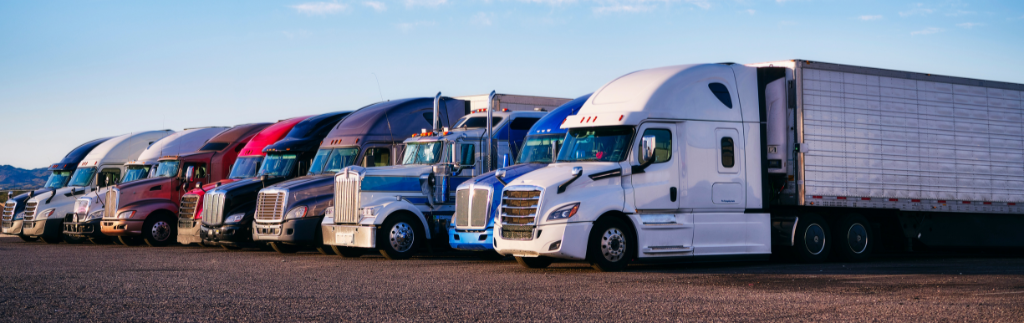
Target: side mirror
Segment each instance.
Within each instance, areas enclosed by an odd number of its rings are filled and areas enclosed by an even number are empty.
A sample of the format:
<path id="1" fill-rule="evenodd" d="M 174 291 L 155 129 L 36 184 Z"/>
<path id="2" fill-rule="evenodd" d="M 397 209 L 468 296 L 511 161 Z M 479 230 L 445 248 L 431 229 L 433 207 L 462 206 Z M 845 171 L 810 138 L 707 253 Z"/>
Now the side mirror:
<path id="1" fill-rule="evenodd" d="M 200 189 L 202 188 L 202 184 L 201 182 L 197 182 L 195 186 L 196 189 Z"/>
<path id="2" fill-rule="evenodd" d="M 655 157 L 656 137 L 654 136 L 643 136 L 641 143 L 641 154 L 643 158 L 642 164 L 648 164 L 652 162 Z"/>
<path id="3" fill-rule="evenodd" d="M 195 169 L 194 170 L 194 166 L 190 166 L 186 168 L 185 176 L 184 176 L 186 181 L 191 179 L 193 177 Z"/>
<path id="4" fill-rule="evenodd" d="M 508 184 L 504 179 L 507 173 L 505 169 L 503 168 L 502 168 L 495 171 L 495 178 L 505 186 L 509 185 Z"/>
<path id="5" fill-rule="evenodd" d="M 582 167 L 578 166 L 574 167 L 573 167 L 571 171 L 571 175 L 574 177 L 579 177 L 582 173 Z"/>

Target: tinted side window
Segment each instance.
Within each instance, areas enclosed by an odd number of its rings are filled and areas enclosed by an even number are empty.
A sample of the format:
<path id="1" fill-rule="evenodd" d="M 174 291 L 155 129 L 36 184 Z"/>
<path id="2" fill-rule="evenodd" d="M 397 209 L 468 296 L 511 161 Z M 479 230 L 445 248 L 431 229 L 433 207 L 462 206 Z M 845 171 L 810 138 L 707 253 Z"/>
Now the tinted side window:
<path id="1" fill-rule="evenodd" d="M 728 168 L 732 168 L 735 164 L 734 149 L 734 143 L 732 137 L 723 137 L 721 140 L 721 158 L 722 166 Z"/>
<path id="2" fill-rule="evenodd" d="M 120 170 L 115 168 L 109 169 L 103 169 L 99 175 L 99 181 L 98 186 L 101 187 L 106 187 L 106 186 L 119 184 L 120 180 Z"/>
<path id="3" fill-rule="evenodd" d="M 460 155 L 460 165 L 475 165 L 475 145 L 471 144 L 461 144 Z"/>
<path id="4" fill-rule="evenodd" d="M 729 92 L 727 87 L 723 84 L 719 83 L 710 83 L 709 86 L 710 91 L 719 99 L 719 101 L 729 108 L 732 108 L 731 96 Z"/>
<path id="5" fill-rule="evenodd" d="M 522 117 L 524 118 L 517 118 L 513 119 L 510 125 L 511 130 L 529 130 L 540 118 L 528 118 Z"/>
<path id="6" fill-rule="evenodd" d="M 655 159 L 654 163 L 661 163 L 670 160 L 671 156 L 671 132 L 666 129 L 648 129 L 644 131 L 643 136 L 655 136 Z M 642 165 L 645 161 L 642 153 L 639 149 L 636 151 L 640 152 L 638 159 Z"/>
<path id="7" fill-rule="evenodd" d="M 375 167 L 386 166 L 390 165 L 391 158 L 390 149 L 388 148 L 370 148 L 365 151 L 364 158 L 362 165 L 364 167 Z"/>

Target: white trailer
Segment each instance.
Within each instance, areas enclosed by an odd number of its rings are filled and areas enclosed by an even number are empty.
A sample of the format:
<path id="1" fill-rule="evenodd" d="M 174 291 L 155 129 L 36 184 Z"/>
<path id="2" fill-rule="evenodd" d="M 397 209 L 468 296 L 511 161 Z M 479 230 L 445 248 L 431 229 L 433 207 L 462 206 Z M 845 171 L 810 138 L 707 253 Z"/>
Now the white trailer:
<path id="1" fill-rule="evenodd" d="M 1024 247 L 1024 237 L 1016 232 L 1023 227 L 1024 177 L 1024 134 L 1021 123 L 1021 95 L 1024 85 L 797 60 L 746 65 L 716 64 L 675 66 L 638 71 L 616 79 L 599 89 L 577 113 L 562 124 L 569 132 L 557 162 L 516 179 L 504 188 L 500 221 L 495 226 L 495 250 L 513 255 L 526 267 L 545 267 L 554 258 L 586 260 L 600 270 L 619 270 L 631 261 L 760 258 L 782 250 L 804 261 L 824 261 L 831 255 L 844 260 L 863 260 L 883 241 L 888 247 L 907 248 L 915 242 L 935 246 Z"/>

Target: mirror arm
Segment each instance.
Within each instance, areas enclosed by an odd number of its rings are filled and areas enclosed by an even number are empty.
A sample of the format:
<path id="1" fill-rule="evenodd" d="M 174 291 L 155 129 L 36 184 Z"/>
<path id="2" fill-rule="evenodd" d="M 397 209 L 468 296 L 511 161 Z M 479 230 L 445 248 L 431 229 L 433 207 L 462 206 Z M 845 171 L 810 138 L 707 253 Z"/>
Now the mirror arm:
<path id="1" fill-rule="evenodd" d="M 654 158 L 650 158 L 642 164 L 638 165 L 633 165 L 631 168 L 633 174 L 644 173 L 646 168 L 652 164 L 654 160 Z"/>
<path id="2" fill-rule="evenodd" d="M 580 170 L 580 171 L 574 174 L 573 173 L 573 177 L 558 186 L 557 190 L 557 194 L 560 194 L 564 192 L 568 186 L 580 177 L 582 176 L 582 170 Z"/>

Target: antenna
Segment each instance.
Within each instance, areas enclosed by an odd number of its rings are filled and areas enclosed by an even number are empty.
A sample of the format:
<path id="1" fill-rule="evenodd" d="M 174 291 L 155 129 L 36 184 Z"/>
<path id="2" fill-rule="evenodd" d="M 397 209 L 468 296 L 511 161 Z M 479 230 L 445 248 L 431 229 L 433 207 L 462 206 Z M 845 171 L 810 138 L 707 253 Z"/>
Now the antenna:
<path id="1" fill-rule="evenodd" d="M 380 94 L 381 101 L 384 101 L 381 90 L 379 83 L 379 80 L 375 74 L 376 73 L 371 73 L 375 78 L 376 83 L 378 88 L 379 96 Z"/>

